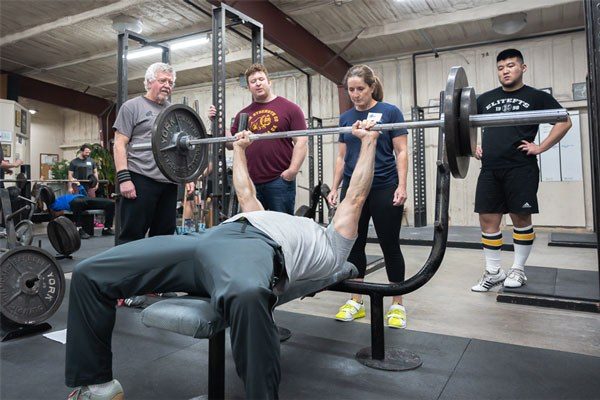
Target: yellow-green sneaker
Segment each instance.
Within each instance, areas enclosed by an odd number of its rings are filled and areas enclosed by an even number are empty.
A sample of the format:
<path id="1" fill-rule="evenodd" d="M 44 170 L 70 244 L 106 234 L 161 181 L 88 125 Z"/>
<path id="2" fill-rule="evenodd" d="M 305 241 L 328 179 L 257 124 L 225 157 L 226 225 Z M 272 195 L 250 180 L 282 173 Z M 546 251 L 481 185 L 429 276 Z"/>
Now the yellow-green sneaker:
<path id="1" fill-rule="evenodd" d="M 350 298 L 344 305 L 340 307 L 338 312 L 335 316 L 336 320 L 345 322 L 352 321 L 356 319 L 363 318 L 366 316 L 364 305 L 355 301 Z"/>
<path id="2" fill-rule="evenodd" d="M 387 323 L 390 328 L 402 329 L 406 327 L 406 312 L 405 307 L 399 304 L 393 304 L 386 315 Z"/>

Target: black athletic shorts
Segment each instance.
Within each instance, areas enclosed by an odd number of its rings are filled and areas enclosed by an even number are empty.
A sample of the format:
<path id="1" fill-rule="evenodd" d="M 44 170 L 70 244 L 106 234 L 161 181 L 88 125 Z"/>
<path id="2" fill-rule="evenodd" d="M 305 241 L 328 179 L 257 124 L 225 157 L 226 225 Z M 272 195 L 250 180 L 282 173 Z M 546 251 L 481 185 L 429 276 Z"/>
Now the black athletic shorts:
<path id="1" fill-rule="evenodd" d="M 502 169 L 486 170 L 482 169 L 479 176 L 477 184 L 475 200 L 475 213 L 481 213 L 504 214 L 508 213 L 521 214 L 534 214 L 539 212 L 538 208 L 537 193 L 539 182 L 539 169 L 537 164 Z"/>

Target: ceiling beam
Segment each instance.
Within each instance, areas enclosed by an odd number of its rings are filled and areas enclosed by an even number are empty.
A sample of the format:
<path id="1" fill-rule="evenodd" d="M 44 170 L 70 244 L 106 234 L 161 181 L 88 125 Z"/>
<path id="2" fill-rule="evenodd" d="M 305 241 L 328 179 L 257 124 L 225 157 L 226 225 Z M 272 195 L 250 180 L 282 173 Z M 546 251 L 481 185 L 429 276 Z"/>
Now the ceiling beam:
<path id="1" fill-rule="evenodd" d="M 70 89 L 64 87 L 11 73 L 9 73 L 8 81 L 13 97 L 19 96 L 78 111 L 95 115 L 100 115 L 108 109 L 113 103 L 109 100 Z"/>
<path id="2" fill-rule="evenodd" d="M 291 18 L 267 0 L 243 1 L 226 0 L 221 2 L 230 6 L 263 24 L 265 39 L 279 47 L 292 56 L 335 83 L 340 85 L 346 72 L 352 65 L 338 55 L 323 42 L 314 36 Z M 221 1 L 215 0 L 206 0 L 216 6 L 220 6 Z"/>
<path id="3" fill-rule="evenodd" d="M 121 0 L 106 6 L 96 8 L 91 10 L 61 18 L 55 21 L 39 25 L 22 31 L 9 34 L 0 38 L 0 46 L 6 45 L 38 35 L 45 33 L 52 30 L 71 25 L 95 18 L 98 18 L 109 14 L 113 14 L 149 1 L 150 0 Z"/>
<path id="4" fill-rule="evenodd" d="M 350 31 L 339 32 L 332 34 L 320 36 L 321 40 L 329 45 L 345 43 L 353 39 L 362 28 L 364 31 L 358 35 L 358 39 L 365 39 L 397 34 L 444 25 L 456 24 L 480 20 L 490 19 L 497 16 L 520 12 L 524 12 L 561 5 L 572 3 L 579 3 L 579 0 L 506 0 L 506 1 L 489 4 L 467 9 L 453 11 L 450 13 L 439 13 L 418 18 L 405 19 L 377 26 L 359 27 Z"/>

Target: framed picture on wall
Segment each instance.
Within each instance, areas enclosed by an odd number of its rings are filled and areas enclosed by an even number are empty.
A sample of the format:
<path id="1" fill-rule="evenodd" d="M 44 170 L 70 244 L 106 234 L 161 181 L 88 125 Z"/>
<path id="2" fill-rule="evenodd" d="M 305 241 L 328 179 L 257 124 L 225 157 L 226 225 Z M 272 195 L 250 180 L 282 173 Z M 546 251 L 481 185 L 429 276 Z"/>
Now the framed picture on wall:
<path id="1" fill-rule="evenodd" d="M 2 143 L 2 146 L 3 154 L 5 158 L 12 157 L 11 144 L 7 143 Z"/>
<path id="2" fill-rule="evenodd" d="M 58 162 L 59 158 L 58 154 L 40 153 L 40 178 L 49 179 L 49 172 L 54 164 Z"/>
<path id="3" fill-rule="evenodd" d="M 16 127 L 20 127 L 21 125 L 21 110 L 17 110 L 19 109 L 15 110 L 15 125 Z"/>
<path id="4" fill-rule="evenodd" d="M 26 112 L 21 112 L 21 133 L 26 134 L 27 134 L 27 121 L 28 113 Z"/>

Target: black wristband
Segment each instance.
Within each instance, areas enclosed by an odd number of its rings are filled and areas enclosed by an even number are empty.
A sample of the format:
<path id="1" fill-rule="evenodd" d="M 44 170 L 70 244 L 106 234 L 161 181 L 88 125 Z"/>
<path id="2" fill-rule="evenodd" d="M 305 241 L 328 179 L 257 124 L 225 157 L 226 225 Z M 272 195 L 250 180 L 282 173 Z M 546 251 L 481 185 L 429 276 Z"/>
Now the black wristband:
<path id="1" fill-rule="evenodd" d="M 119 184 L 132 180 L 131 178 L 130 171 L 126 169 L 122 170 L 121 170 L 116 173 L 116 177 Z"/>

